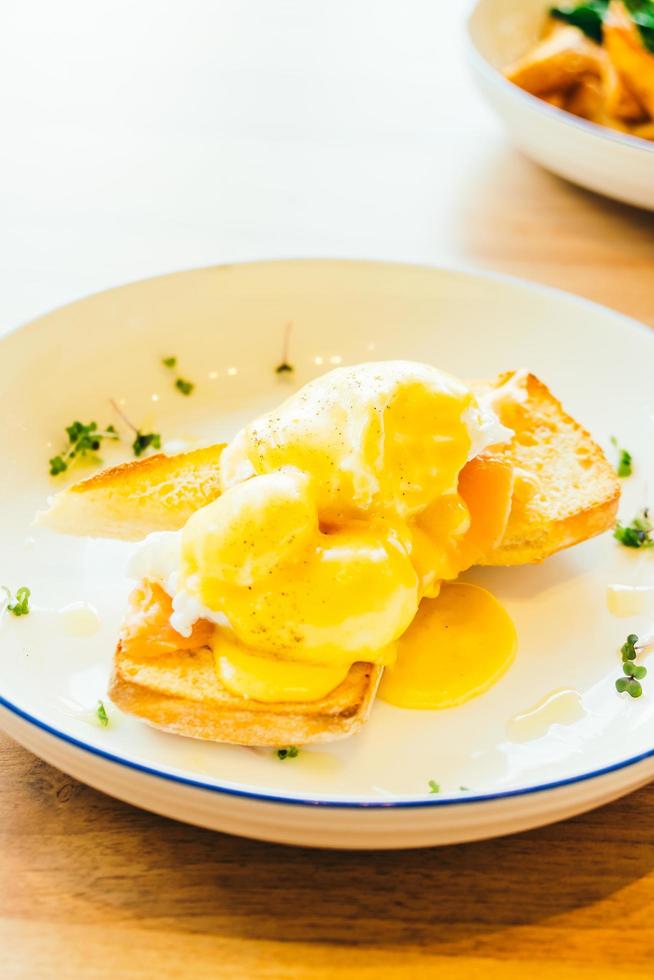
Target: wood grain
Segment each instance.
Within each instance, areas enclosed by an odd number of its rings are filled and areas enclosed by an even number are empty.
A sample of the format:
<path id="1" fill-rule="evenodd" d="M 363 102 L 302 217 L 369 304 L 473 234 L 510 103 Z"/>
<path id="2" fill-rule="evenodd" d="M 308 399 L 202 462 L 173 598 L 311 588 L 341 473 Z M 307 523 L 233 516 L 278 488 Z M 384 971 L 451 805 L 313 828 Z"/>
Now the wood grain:
<path id="1" fill-rule="evenodd" d="M 232 838 L 165 820 L 119 803 L 71 780 L 0 736 L 0 741 L 0 848 L 0 939 L 4 951 L 2 977 L 38 978 L 83 977 L 301 977 L 404 977 L 413 968 L 452 978 L 652 976 L 654 889 L 654 786 L 601 810 L 543 830 L 489 842 L 415 852 L 343 853 L 287 848 Z"/>

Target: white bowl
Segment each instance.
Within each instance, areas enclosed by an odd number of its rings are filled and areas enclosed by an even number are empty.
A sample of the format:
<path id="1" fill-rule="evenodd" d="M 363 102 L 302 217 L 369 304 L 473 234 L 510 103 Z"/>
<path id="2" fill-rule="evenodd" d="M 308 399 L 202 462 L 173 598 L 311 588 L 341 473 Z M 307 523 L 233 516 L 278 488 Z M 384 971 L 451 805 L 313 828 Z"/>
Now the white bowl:
<path id="1" fill-rule="evenodd" d="M 274 753 L 190 740 L 154 730 L 108 704 L 109 727 L 98 726 L 96 700 L 105 698 L 111 658 L 130 585 L 125 572 L 132 543 L 63 537 L 30 525 L 34 514 L 62 479 L 49 479 L 47 461 L 61 446 L 64 426 L 74 419 L 112 421 L 108 398 L 115 397 L 130 417 L 161 432 L 165 441 L 186 438 L 213 441 L 228 437 L 249 417 L 278 403 L 290 390 L 336 364 L 399 357 L 430 361 L 465 377 L 482 377 L 526 365 L 546 379 L 565 404 L 607 447 L 612 433 L 625 438 L 637 470 L 624 484 L 623 517 L 631 518 L 654 483 L 646 465 L 652 447 L 654 332 L 598 306 L 506 278 L 390 264 L 325 261 L 286 261 L 196 270 L 137 283 L 81 300 L 19 330 L 0 341 L 0 586 L 31 586 L 34 609 L 27 617 L 0 616 L 0 725 L 13 737 L 54 765 L 106 793 L 166 815 L 218 830 L 288 843 L 356 848 L 407 847 L 448 843 L 508 833 L 569 816 L 617 797 L 654 777 L 654 671 L 638 702 L 616 694 L 620 645 L 628 632 L 647 632 L 649 619 L 615 619 L 606 608 L 606 586 L 612 582 L 647 584 L 654 575 L 654 556 L 622 548 L 606 534 L 534 567 L 474 570 L 472 579 L 491 588 L 515 620 L 521 645 L 514 665 L 490 691 L 466 704 L 444 711 L 406 711 L 378 702 L 365 729 L 350 739 L 301 751 L 299 758 L 280 762 Z M 561 687 L 578 691 L 581 711 L 518 739 L 506 724 Z M 59 610 L 79 600 L 93 603 L 101 619 L 93 635 L 71 635 Z M 177 353 L 183 373 L 198 384 L 191 398 L 180 397 L 159 358 Z M 290 378 L 276 375 L 285 323 L 294 323 L 291 357 L 297 371 Z M 102 453 L 108 463 L 130 455 L 124 442 Z M 440 795 L 429 794 L 429 778 L 440 782 Z"/>
<path id="2" fill-rule="evenodd" d="M 513 140 L 529 156 L 552 172 L 588 189 L 627 203 L 654 210 L 654 143 L 598 126 L 552 106 L 520 89 L 503 76 L 503 68 L 526 52 L 539 36 L 548 5 L 547 0 L 478 0 L 468 21 L 468 34 L 471 44 L 470 61 L 475 79 L 482 93 L 504 122 Z"/>

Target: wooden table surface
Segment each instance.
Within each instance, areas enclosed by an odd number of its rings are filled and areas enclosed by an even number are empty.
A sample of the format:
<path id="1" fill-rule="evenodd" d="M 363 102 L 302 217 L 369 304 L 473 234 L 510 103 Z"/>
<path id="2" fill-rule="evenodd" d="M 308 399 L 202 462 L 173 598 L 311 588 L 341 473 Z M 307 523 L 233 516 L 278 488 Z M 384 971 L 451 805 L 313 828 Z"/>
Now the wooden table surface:
<path id="1" fill-rule="evenodd" d="M 445 978 L 592 978 L 654 975 L 654 785 L 575 820 L 505 839 L 416 852 L 358 854 L 294 849 L 238 839 L 186 826 L 131 808 L 75 782 L 0 735 L 0 977 L 25 980 L 99 978 L 320 977 L 406 977 L 414 970 Z M 448 216 L 447 228 L 434 222 L 434 256 L 494 269 L 568 289 L 654 324 L 654 217 L 581 191 L 545 173 L 515 152 L 498 137 Z"/>

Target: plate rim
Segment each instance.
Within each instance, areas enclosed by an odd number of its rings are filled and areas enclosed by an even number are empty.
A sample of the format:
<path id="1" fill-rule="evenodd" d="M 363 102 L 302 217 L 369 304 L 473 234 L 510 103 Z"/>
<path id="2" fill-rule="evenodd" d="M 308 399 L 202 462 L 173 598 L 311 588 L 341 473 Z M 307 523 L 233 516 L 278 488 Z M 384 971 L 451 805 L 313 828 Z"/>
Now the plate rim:
<path id="1" fill-rule="evenodd" d="M 43 733 L 87 754 L 127 769 L 172 783 L 221 795 L 275 805 L 287 805 L 339 810 L 400 810 L 478 804 L 534 795 L 588 782 L 634 766 L 654 756 L 654 747 L 606 766 L 556 780 L 487 794 L 436 795 L 432 798 L 419 797 L 390 800 L 367 800 L 318 798 L 237 788 L 174 773 L 132 760 L 78 738 L 42 720 L 0 694 L 0 707 Z M 617 310 L 560 288 L 500 272 L 476 268 L 470 265 L 446 265 L 425 262 L 415 263 L 399 260 L 351 258 L 341 256 L 307 257 L 303 256 L 218 263 L 173 271 L 130 281 L 87 294 L 12 327 L 0 336 L 0 344 L 19 333 L 38 326 L 52 315 L 90 299 L 128 287 L 143 285 L 164 279 L 224 268 L 284 264 L 320 264 L 401 267 L 445 274 L 451 274 L 503 284 L 590 308 L 654 340 L 654 332 L 647 324 Z"/>
<path id="2" fill-rule="evenodd" d="M 317 265 L 321 264 L 394 267 L 451 275 L 456 275 L 500 283 L 562 299 L 568 302 L 590 308 L 628 324 L 651 336 L 654 329 L 638 318 L 613 307 L 554 285 L 465 262 L 449 263 L 422 261 L 415 262 L 384 257 L 380 258 L 330 254 L 312 256 L 294 255 L 219 262 L 179 269 L 119 282 L 102 289 L 94 290 L 57 305 L 25 320 L 16 323 L 0 331 L 0 345 L 6 341 L 15 338 L 18 333 L 42 326 L 43 321 L 81 303 L 127 288 L 143 286 L 174 277 L 191 276 L 198 273 L 239 268 L 295 264 L 302 265 Z M 594 128 L 603 129 L 592 124 Z M 654 153 L 654 142 L 651 149 Z"/>
<path id="3" fill-rule="evenodd" d="M 530 786 L 486 794 L 467 794 L 429 798 L 388 800 L 354 800 L 315 798 L 260 792 L 211 783 L 159 769 L 155 767 L 134 761 L 79 739 L 42 721 L 0 695 L 0 706 L 42 732 L 91 755 L 130 770 L 176 784 L 235 798 L 275 805 L 289 805 L 325 809 L 347 810 L 382 811 L 426 808 L 486 803 L 550 792 L 570 786 L 587 782 L 636 765 L 654 756 L 654 747 L 640 754 L 604 767 L 577 775 Z"/>

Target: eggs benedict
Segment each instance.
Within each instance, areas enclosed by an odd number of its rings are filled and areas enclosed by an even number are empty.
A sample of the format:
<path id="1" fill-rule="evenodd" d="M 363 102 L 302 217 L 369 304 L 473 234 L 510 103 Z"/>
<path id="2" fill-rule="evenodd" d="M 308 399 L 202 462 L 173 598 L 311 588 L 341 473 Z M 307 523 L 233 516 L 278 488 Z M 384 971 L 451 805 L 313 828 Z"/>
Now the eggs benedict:
<path id="1" fill-rule="evenodd" d="M 442 579 L 453 579 L 470 561 L 465 543 L 471 528 L 471 509 L 458 486 L 463 469 L 491 444 L 508 441 L 512 434 L 466 385 L 433 367 L 405 361 L 390 361 L 336 369 L 306 385 L 275 410 L 246 426 L 223 451 L 220 462 L 221 496 L 192 515 L 179 534 L 173 562 L 158 570 L 147 557 L 156 542 L 143 546 L 150 574 L 172 598 L 171 626 L 187 638 L 199 618 L 215 624 L 211 643 L 219 681 L 234 694 L 273 703 L 322 696 L 342 682 L 354 662 L 393 666 L 397 657 L 396 641 L 408 630 L 424 597 L 437 598 Z M 479 507 L 484 494 L 501 495 L 502 520 L 484 546 L 495 544 L 508 517 L 512 485 L 510 467 L 502 467 L 507 478 L 501 486 L 496 479 L 467 492 L 472 506 Z"/>
<path id="2" fill-rule="evenodd" d="M 477 563 L 513 563 L 509 549 L 521 546 L 519 561 L 532 561 L 611 526 L 617 505 L 618 483 L 601 450 L 536 379 L 524 373 L 503 377 L 493 384 L 470 386 L 433 367 L 408 361 L 387 361 L 337 369 L 305 385 L 278 408 L 246 425 L 216 457 L 211 480 L 218 486 L 208 502 L 146 538 L 130 564 L 137 583 L 116 654 L 110 694 L 118 706 L 170 731 L 243 744 L 281 744 L 325 740 L 351 734 L 366 718 L 384 672 L 379 696 L 401 708 L 446 708 L 481 694 L 509 668 L 517 649 L 516 631 L 507 613 L 487 591 L 456 580 L 462 571 Z M 98 525 L 107 527 L 114 494 L 123 480 L 118 467 L 92 499 Z M 151 464 L 149 494 L 161 529 L 159 498 L 170 492 L 170 483 L 154 484 Z M 54 519 L 69 522 L 73 504 L 65 491 L 50 509 Z M 568 500 L 561 498 L 562 473 L 567 474 Z M 191 461 L 184 480 L 193 485 Z"/>

